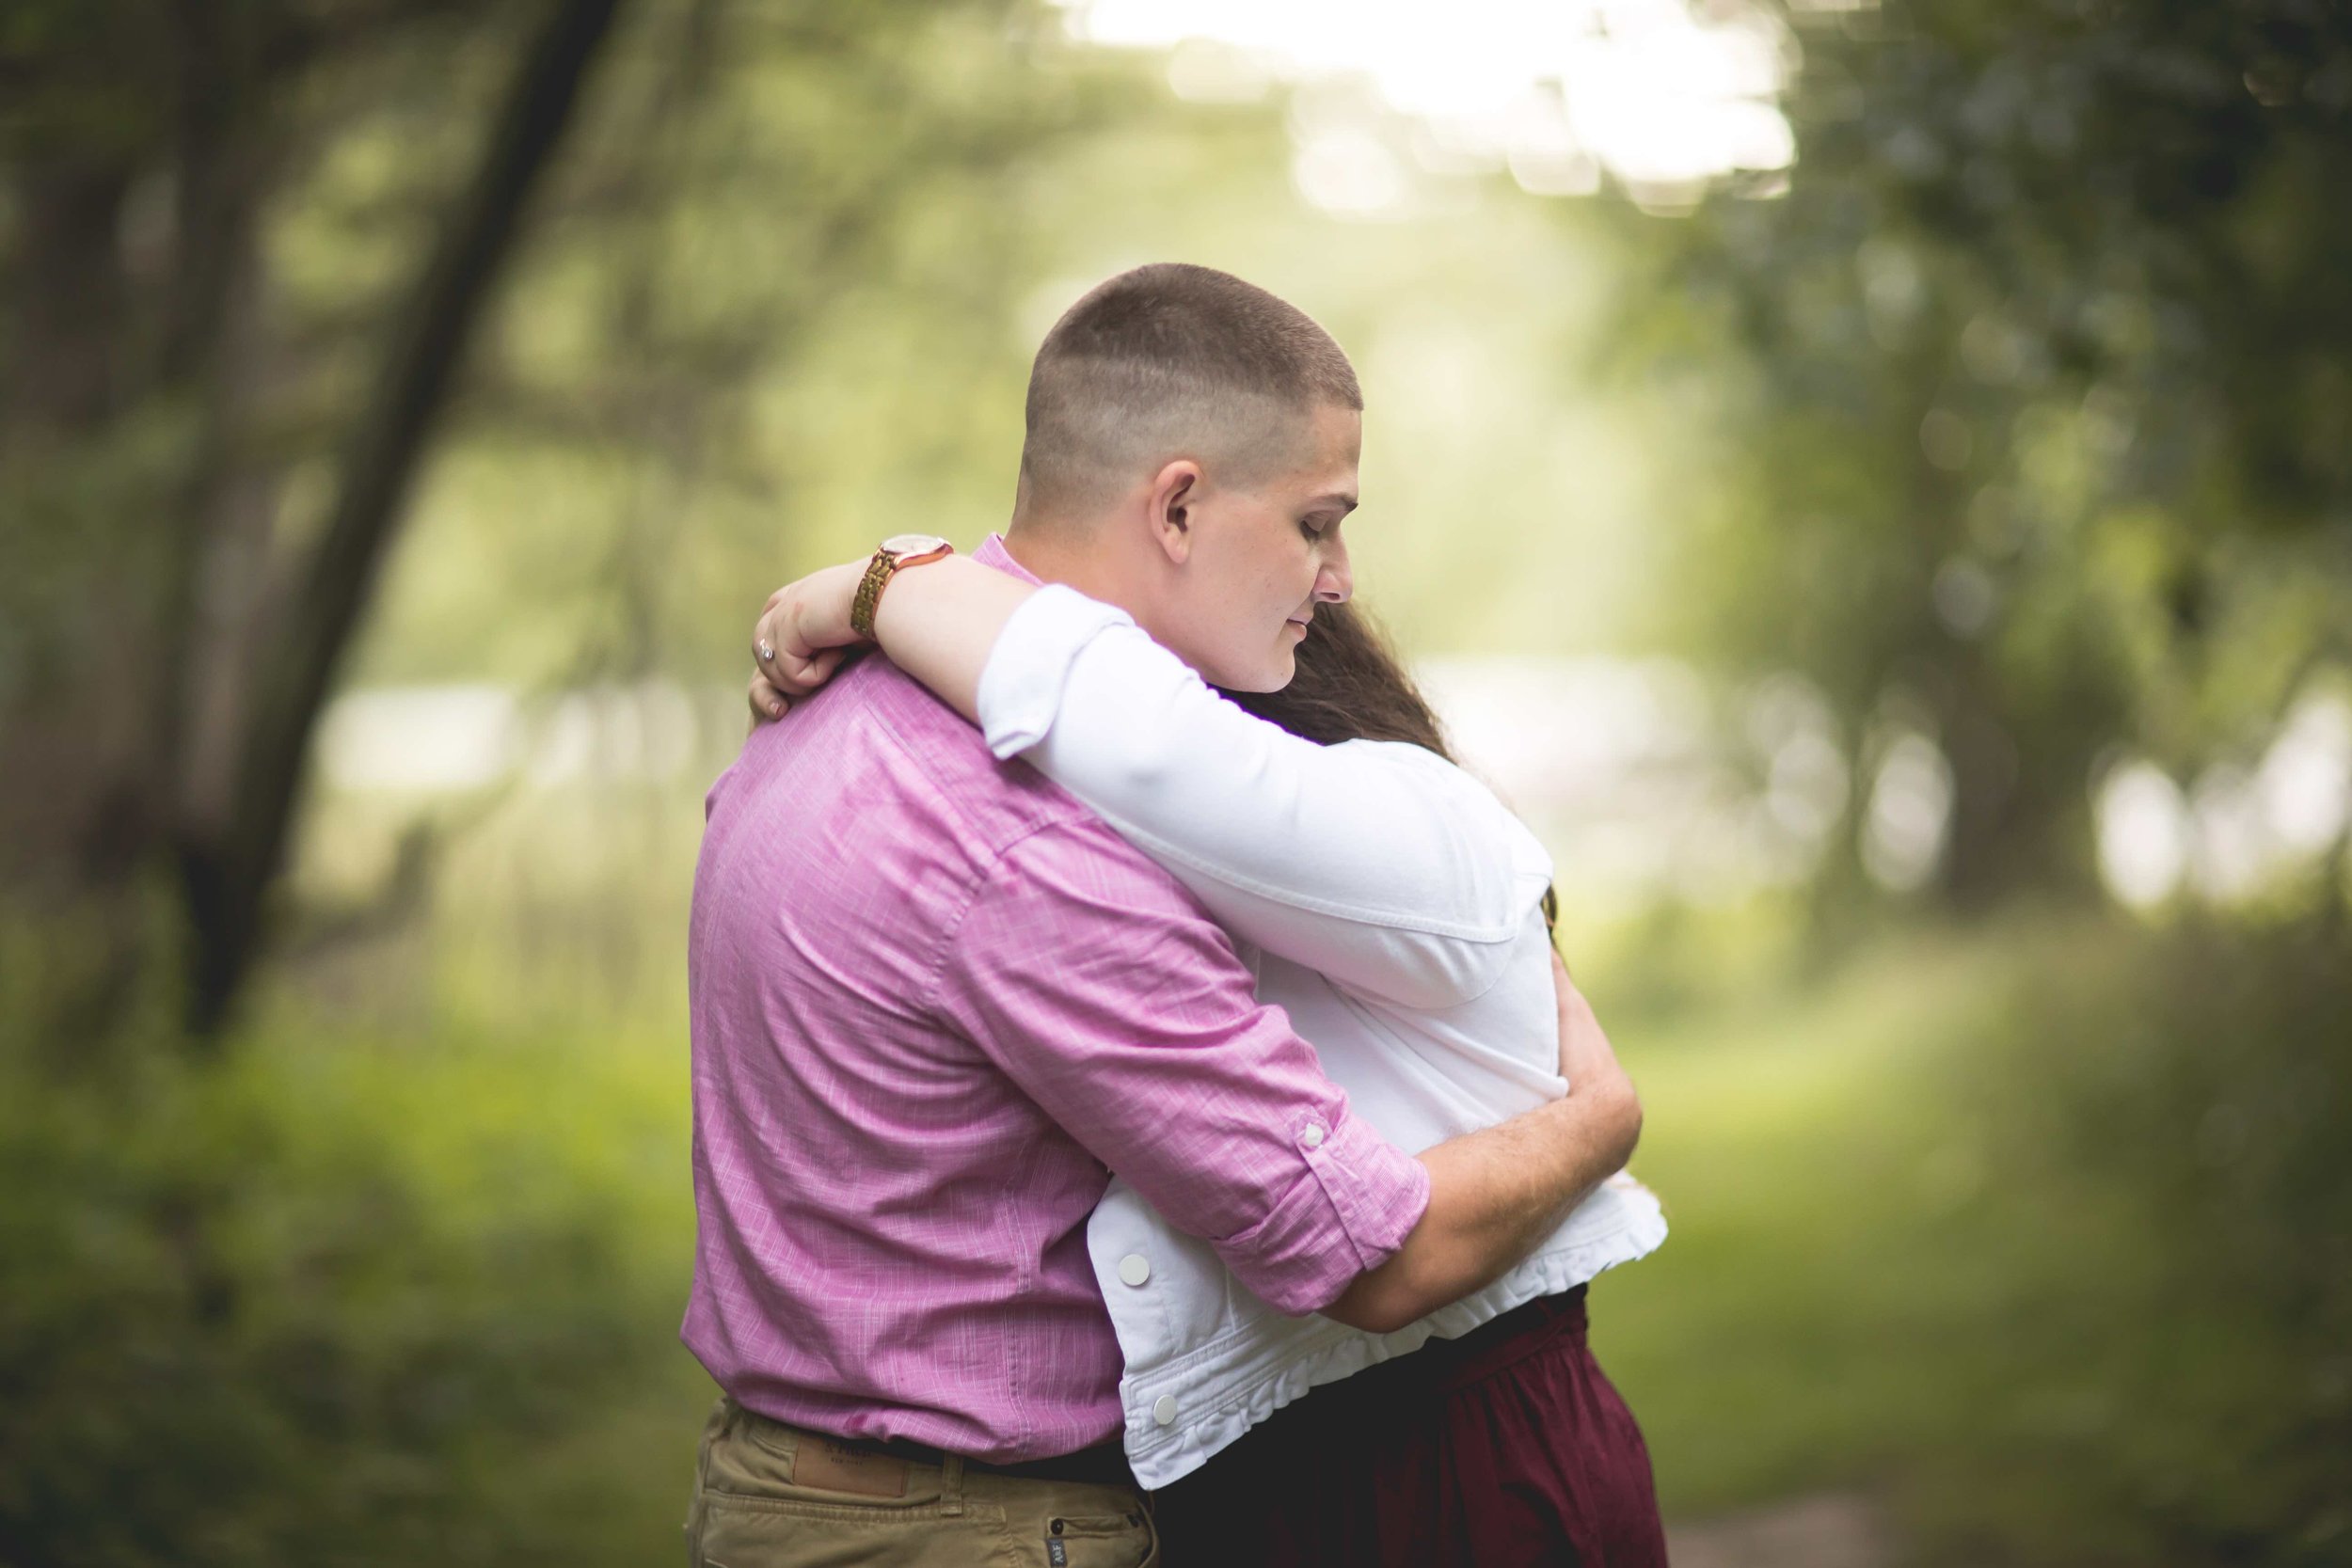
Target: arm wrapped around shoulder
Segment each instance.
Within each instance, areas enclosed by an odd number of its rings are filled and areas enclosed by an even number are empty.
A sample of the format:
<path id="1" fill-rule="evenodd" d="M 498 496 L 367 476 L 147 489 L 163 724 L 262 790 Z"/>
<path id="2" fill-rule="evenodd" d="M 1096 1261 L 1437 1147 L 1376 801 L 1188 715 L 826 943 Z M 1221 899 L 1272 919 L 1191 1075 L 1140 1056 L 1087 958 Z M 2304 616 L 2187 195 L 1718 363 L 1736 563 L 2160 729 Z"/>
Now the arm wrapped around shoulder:
<path id="1" fill-rule="evenodd" d="M 1366 1274 L 1327 1309 L 1327 1316 L 1369 1332 L 1391 1332 L 1484 1287 L 1519 1261 L 1573 1207 L 1630 1161 L 1644 1125 L 1640 1100 L 1588 1004 L 1554 958 L 1561 1038 L 1561 1069 L 1570 1085 L 1568 1096 L 1498 1125 L 1437 1146 L 1419 1157 L 1430 1175 L 1430 1199 L 1421 1221 L 1391 1259 Z"/>
<path id="2" fill-rule="evenodd" d="M 1403 1006 L 1436 1009 L 1474 999 L 1500 979 L 1523 923 L 1552 879 L 1551 861 L 1532 833 L 1474 777 L 1431 752 L 1404 742 L 1355 740 L 1324 747 L 1242 710 L 1120 612 L 1061 587 L 1046 587 L 1008 618 L 978 685 L 978 719 L 998 755 L 1018 754 L 1089 805 L 1187 886 L 1232 934 L 1359 992 Z"/>
<path id="3" fill-rule="evenodd" d="M 1421 1219 L 1429 1195 L 1429 1171 L 1359 1120 L 1280 1009 L 1259 1005 L 1252 977 L 1226 936 L 1191 896 L 1100 822 L 1087 817 L 1038 831 L 1007 849 L 953 930 L 928 1004 L 996 1062 L 1060 1127 L 1182 1229 L 1209 1242 L 1238 1278 L 1274 1306 L 1297 1314 L 1319 1309 L 1391 1256 Z"/>

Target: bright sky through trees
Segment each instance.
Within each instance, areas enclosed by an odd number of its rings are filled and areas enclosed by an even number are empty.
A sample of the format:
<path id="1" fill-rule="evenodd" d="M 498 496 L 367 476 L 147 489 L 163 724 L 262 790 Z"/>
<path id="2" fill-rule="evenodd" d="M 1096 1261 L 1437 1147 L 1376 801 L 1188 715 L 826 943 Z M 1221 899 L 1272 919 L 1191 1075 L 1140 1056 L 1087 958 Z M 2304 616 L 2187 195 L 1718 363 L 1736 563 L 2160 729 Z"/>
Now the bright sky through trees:
<path id="1" fill-rule="evenodd" d="M 1607 173 L 1646 208 L 1686 211 L 1714 182 L 1740 171 L 1768 177 L 1752 182 L 1755 194 L 1772 194 L 1794 157 L 1793 138 L 1777 103 L 1797 58 L 1794 41 L 1773 16 L 1746 8 L 1700 18 L 1684 0 L 1469 0 L 1442 7 L 1349 0 L 1063 0 L 1073 34 L 1098 45 L 1171 49 L 1169 82 L 1178 94 L 1205 100 L 1254 96 L 1271 81 L 1367 80 L 1383 104 L 1420 122 L 1410 155 L 1433 171 L 1507 167 L 1522 186 L 1540 195 L 1589 195 Z M 1302 116 L 1297 172 L 1301 193 L 1327 210 L 1378 216 L 1401 201 L 1405 170 L 1366 126 Z"/>

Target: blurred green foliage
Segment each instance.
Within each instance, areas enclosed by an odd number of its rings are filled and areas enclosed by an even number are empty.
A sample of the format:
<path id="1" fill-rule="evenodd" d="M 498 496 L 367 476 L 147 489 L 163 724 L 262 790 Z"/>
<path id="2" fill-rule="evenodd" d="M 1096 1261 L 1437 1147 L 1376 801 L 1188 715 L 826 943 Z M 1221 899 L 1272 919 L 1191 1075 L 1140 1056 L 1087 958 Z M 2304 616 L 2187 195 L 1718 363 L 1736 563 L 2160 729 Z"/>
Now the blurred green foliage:
<path id="1" fill-rule="evenodd" d="M 2105 754 L 2127 746 L 2183 774 L 2260 749 L 2271 722 L 2315 669 L 2352 661 L 2352 315 L 2341 260 L 2352 247 L 2352 18 L 2320 0 L 2213 6 L 2149 0 L 1990 0 L 1799 15 L 1804 66 L 1788 104 L 1801 161 L 1779 199 L 1711 203 L 1691 226 L 1670 293 L 1629 341 L 1645 366 L 1677 362 L 1720 375 L 1727 338 L 1743 371 L 1718 399 L 1727 442 L 1713 483 L 1693 489 L 1693 546 L 1706 564 L 1682 580 L 1685 637 L 1738 666 L 1802 669 L 1857 728 L 1922 727 L 1938 739 L 1954 771 L 1953 841 L 1940 880 L 1954 901 L 1981 908 L 2026 889 L 2090 883 L 2085 783 Z"/>
<path id="2" fill-rule="evenodd" d="M 28 1071 L 13 1051 L 0 1090 L 0 1559 L 12 1563 L 262 1564 L 579 1561 L 608 1552 L 614 1517 L 634 1524 L 637 1487 L 683 1496 L 691 1460 L 680 1446 L 598 1467 L 593 1442 L 600 1427 L 676 1368 L 668 1336 L 691 1227 L 677 1177 L 675 1057 L 663 1051 L 615 1064 L 609 1037 L 583 1076 L 575 1036 L 494 1049 L 446 1022 L 429 1039 L 374 1040 L 343 1027 L 285 1027 L 222 1068 L 195 1067 L 168 1039 L 149 1040 L 131 1066 L 66 1078 Z"/>
<path id="3" fill-rule="evenodd" d="M 2045 1564 L 2335 1563 L 2352 1560 L 2352 1519 L 2340 1484 L 2352 1457 L 2352 1372 L 2344 1328 L 2352 1318 L 2352 1183 L 2339 1144 L 2352 1103 L 2352 1063 L 2339 1039 L 2352 995 L 2352 944 L 2340 928 L 2187 926 L 2153 942 L 2124 925 L 2016 919 L 1961 940 L 1923 933 L 1878 948 L 1833 980 L 1740 1010 L 1708 1009 L 1636 1037 L 1648 1125 L 1636 1170 L 1667 1196 L 1676 1234 L 1661 1253 L 1596 1287 L 1596 1344 L 1646 1425 L 1669 1510 L 1697 1513 L 1832 1487 L 1864 1487 L 1889 1500 L 1919 1561 Z"/>
<path id="4" fill-rule="evenodd" d="M 535 692 L 658 678 L 694 694 L 693 760 L 678 779 L 512 780 L 449 799 L 317 791 L 271 913 L 275 957 L 239 1029 L 206 1040 L 175 1022 L 192 916 L 179 865 L 237 790 L 238 735 L 346 480 L 345 454 L 523 43 L 552 6 L 317 0 L 165 11 L 129 1 L 11 7 L 0 33 L 0 1560 L 10 1563 L 634 1562 L 672 1552 L 705 1382 L 672 1339 L 690 1266 L 681 952 L 699 784 L 731 749 L 745 615 L 771 583 L 906 526 L 974 539 L 1007 513 L 1027 356 L 1056 312 L 1102 275 L 1172 255 L 1232 268 L 1313 309 L 1359 359 L 1369 399 L 1359 576 L 1414 652 L 1668 652 L 1703 660 L 1732 706 L 1761 678 L 1798 671 L 1836 714 L 1852 787 L 1817 879 L 1735 907 L 1568 908 L 1572 945 L 1650 1103 L 1642 1170 L 1674 1208 L 1671 1244 L 1596 1291 L 1598 1341 L 1649 1430 L 1668 1506 L 1685 1515 L 1853 1483 L 1890 1499 L 1926 1562 L 2352 1562 L 2352 1226 L 2345 842 L 2237 907 L 2122 918 L 2098 903 L 2090 792 L 2113 756 L 2148 756 L 2185 784 L 2268 743 L 2283 704 L 2352 660 L 2351 30 L 2320 0 L 1948 0 L 1791 12 L 1798 166 L 1667 220 L 1611 200 L 1538 202 L 1502 177 L 1424 176 L 1392 220 L 1356 224 L 1304 207 L 1289 172 L 1291 120 L 1345 113 L 1404 146 L 1408 133 L 1347 84 L 1213 105 L 1173 100 L 1157 59 L 1082 49 L 1040 4 L 646 2 L 626 10 L 471 346 L 346 665 L 355 682 L 494 681 Z M 1897 735 L 1925 735 L 1954 775 L 1952 837 L 1920 899 L 1874 887 L 1859 863 L 1873 773 Z"/>

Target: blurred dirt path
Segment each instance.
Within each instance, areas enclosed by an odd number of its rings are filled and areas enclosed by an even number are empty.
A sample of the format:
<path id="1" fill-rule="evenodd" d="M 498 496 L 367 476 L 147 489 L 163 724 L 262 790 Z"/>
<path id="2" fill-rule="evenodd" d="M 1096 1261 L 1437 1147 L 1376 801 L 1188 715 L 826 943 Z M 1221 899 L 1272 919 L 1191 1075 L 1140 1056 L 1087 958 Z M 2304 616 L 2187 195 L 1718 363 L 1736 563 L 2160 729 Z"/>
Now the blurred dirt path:
<path id="1" fill-rule="evenodd" d="M 1824 1493 L 1759 1510 L 1669 1526 L 1667 1532 L 1672 1568 L 1883 1568 L 1899 1560 L 1887 1527 L 1875 1505 L 1859 1494 Z"/>

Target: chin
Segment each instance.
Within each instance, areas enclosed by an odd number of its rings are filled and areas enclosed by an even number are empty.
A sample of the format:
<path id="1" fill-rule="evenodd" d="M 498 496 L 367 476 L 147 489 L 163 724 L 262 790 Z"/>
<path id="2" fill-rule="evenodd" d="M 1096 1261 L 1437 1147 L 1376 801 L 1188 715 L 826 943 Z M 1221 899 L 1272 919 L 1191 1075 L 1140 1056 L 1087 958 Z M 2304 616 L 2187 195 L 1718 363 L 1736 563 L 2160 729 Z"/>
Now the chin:
<path id="1" fill-rule="evenodd" d="M 1216 683 L 1230 690 L 1251 693 L 1269 693 L 1280 690 L 1290 684 L 1295 673 L 1295 659 L 1293 651 L 1285 647 L 1274 657 L 1247 672 L 1235 672 L 1235 678 Z"/>

